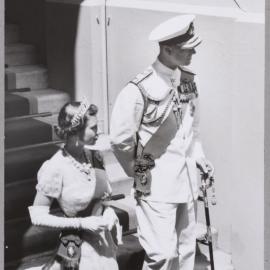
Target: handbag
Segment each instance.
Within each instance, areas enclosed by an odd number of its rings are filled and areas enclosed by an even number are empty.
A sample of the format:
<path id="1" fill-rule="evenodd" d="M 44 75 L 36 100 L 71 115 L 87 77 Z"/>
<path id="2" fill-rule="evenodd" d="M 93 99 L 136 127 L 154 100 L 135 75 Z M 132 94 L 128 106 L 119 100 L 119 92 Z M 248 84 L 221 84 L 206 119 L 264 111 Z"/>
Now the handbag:
<path id="1" fill-rule="evenodd" d="M 53 256 L 42 268 L 42 270 L 50 270 L 56 261 L 61 265 L 61 269 L 68 270 L 78 270 L 81 256 L 81 247 L 82 241 L 81 236 L 81 232 L 77 230 L 63 230 L 59 236 L 59 246 L 57 250 Z"/>

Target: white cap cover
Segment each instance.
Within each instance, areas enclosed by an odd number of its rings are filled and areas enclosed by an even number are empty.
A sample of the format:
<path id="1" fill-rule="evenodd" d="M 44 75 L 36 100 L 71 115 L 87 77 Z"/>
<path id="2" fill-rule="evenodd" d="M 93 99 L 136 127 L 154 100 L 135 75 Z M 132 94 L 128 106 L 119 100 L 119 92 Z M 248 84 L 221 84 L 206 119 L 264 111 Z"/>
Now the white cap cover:
<path id="1" fill-rule="evenodd" d="M 181 44 L 183 48 L 193 48 L 200 44 L 202 40 L 196 35 L 194 35 L 193 27 L 191 30 L 191 25 L 195 19 L 195 15 L 181 15 L 172 18 L 162 23 L 153 29 L 149 36 L 149 40 L 154 41 L 161 42 L 173 39 L 173 38 L 180 37 L 183 35 L 187 34 L 187 32 L 192 32 L 189 39 L 181 43 Z"/>

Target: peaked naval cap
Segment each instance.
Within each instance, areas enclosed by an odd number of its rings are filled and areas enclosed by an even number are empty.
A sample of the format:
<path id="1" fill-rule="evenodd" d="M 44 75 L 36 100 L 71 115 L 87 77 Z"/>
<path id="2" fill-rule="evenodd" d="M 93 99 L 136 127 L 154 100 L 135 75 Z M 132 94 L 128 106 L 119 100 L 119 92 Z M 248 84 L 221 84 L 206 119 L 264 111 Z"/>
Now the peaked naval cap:
<path id="1" fill-rule="evenodd" d="M 194 48 L 199 45 L 202 41 L 199 36 L 195 34 L 194 29 L 194 23 L 195 15 L 181 15 L 172 18 L 162 23 L 152 30 L 149 36 L 149 40 L 158 42 L 163 45 L 176 45 L 181 46 L 182 49 L 190 49 Z"/>

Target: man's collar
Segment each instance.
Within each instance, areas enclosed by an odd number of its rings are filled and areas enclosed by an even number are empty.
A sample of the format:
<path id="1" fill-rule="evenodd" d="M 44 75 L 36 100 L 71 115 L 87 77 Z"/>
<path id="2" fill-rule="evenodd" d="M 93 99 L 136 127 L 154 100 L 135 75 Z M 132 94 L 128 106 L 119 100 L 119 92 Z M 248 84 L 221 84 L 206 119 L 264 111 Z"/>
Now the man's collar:
<path id="1" fill-rule="evenodd" d="M 154 67 L 156 71 L 166 76 L 171 77 L 174 73 L 176 71 L 166 66 L 162 63 L 161 63 L 159 59 L 157 58 L 155 62 L 153 63 L 153 67 Z"/>

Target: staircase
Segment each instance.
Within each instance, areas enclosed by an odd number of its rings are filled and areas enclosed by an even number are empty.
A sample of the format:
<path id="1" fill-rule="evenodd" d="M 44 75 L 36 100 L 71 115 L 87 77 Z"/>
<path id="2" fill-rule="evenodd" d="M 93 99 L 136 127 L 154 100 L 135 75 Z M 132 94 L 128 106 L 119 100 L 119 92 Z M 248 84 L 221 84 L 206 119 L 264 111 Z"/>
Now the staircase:
<path id="1" fill-rule="evenodd" d="M 20 41 L 19 26 L 12 24 L 7 24 L 5 28 L 5 61 L 6 65 L 5 76 L 5 269 L 10 270 L 20 269 L 40 265 L 48 260 L 57 244 L 59 231 L 47 228 L 32 226 L 29 219 L 27 207 L 32 204 L 35 193 L 36 177 L 37 172 L 43 162 L 48 159 L 58 150 L 61 143 L 53 132 L 53 126 L 57 121 L 57 114 L 59 110 L 70 98 L 68 94 L 58 89 L 51 89 L 48 83 L 48 72 L 46 66 L 37 62 L 38 56 L 35 46 Z M 135 229 L 137 225 L 135 213 L 135 200 L 129 195 L 132 184 L 132 178 L 127 178 L 108 146 L 104 151 L 106 170 L 109 176 L 114 194 L 124 193 L 126 197 L 120 200 L 109 202 L 116 212 L 124 229 L 124 245 L 119 247 L 117 259 L 121 270 L 141 270 L 144 256 L 144 252 L 139 243 L 136 234 L 127 234 L 126 232 Z M 217 231 L 214 231 L 214 239 L 216 266 L 216 270 L 233 270 L 230 256 L 217 249 Z M 206 270 L 210 268 L 207 258 L 207 250 L 202 249 L 203 253 L 196 256 L 196 265 L 195 270 Z M 107 136 L 101 136 L 99 142 L 104 145 L 109 145 Z M 205 226 L 198 224 L 198 234 L 205 234 Z M 57 203 L 52 208 L 55 214 L 59 214 Z"/>
<path id="2" fill-rule="evenodd" d="M 32 226 L 29 217 L 27 207 L 32 204 L 34 198 L 37 172 L 43 162 L 48 159 L 58 150 L 61 143 L 53 133 L 53 125 L 57 123 L 57 115 L 61 107 L 70 100 L 69 95 L 63 91 L 49 88 L 47 67 L 37 62 L 36 47 L 30 44 L 25 44 L 20 41 L 19 26 L 12 24 L 6 24 L 5 61 L 6 66 L 5 73 L 5 269 L 24 269 L 31 266 L 40 265 L 48 260 L 57 245 L 59 231 L 49 228 Z M 144 253 L 135 235 L 126 235 L 123 240 L 124 245 L 119 248 L 118 261 L 121 269 L 141 269 Z M 131 224 L 127 208 L 123 210 L 113 206 L 125 231 L 135 227 L 134 217 Z M 125 192 L 130 189 L 131 180 L 124 181 L 115 179 L 112 185 L 113 190 L 118 190 L 114 193 Z M 59 214 L 58 205 L 54 203 L 53 210 L 55 214 Z"/>
<path id="3" fill-rule="evenodd" d="M 56 124 L 57 118 L 56 114 L 59 110 L 69 99 L 69 95 L 62 91 L 48 88 L 48 79 L 46 67 L 37 63 L 37 55 L 35 45 L 20 43 L 19 26 L 12 24 L 6 24 L 5 29 L 5 62 L 6 66 L 5 73 L 5 268 L 15 269 L 19 267 L 21 258 L 40 251 L 40 248 L 36 246 L 42 239 L 46 239 L 41 249 L 49 249 L 54 245 L 57 238 L 58 232 L 42 228 L 31 226 L 26 207 L 32 204 L 35 192 L 36 178 L 36 173 L 41 164 L 58 150 L 58 146 L 59 142 L 53 134 L 53 125 Z M 44 235 L 48 236 L 47 240 Z"/>

